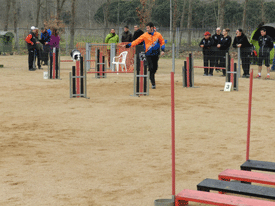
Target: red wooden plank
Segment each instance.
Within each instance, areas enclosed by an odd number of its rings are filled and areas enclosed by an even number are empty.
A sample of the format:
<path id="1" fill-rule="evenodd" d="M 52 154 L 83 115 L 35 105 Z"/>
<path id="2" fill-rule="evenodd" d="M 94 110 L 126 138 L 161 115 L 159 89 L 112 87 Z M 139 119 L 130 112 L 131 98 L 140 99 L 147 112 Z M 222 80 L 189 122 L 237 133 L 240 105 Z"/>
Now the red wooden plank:
<path id="1" fill-rule="evenodd" d="M 240 205 L 243 206 L 275 206 L 275 202 L 261 200 L 255 199 L 251 199 L 242 197 L 225 195 L 221 194 L 206 192 L 186 189 L 177 194 L 175 201 L 175 206 L 179 206 L 188 204 L 188 201 L 197 202 L 207 204 L 215 205 L 234 206 Z"/>
<path id="2" fill-rule="evenodd" d="M 249 171 L 239 170 L 226 169 L 226 170 L 220 173 L 219 175 L 219 179 L 222 180 L 228 180 L 226 181 L 234 180 L 247 182 L 251 182 L 270 185 L 275 185 L 275 175 Z"/>

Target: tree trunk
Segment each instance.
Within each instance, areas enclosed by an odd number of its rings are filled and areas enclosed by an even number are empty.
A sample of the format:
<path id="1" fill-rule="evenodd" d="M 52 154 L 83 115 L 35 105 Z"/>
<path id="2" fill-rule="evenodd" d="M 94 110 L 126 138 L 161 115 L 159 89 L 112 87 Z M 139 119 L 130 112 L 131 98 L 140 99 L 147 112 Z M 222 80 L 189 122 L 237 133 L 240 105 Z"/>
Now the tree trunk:
<path id="1" fill-rule="evenodd" d="M 265 19 L 264 4 L 265 3 L 264 0 L 261 0 L 261 18 L 262 22 L 263 22 L 267 21 Z"/>
<path id="2" fill-rule="evenodd" d="M 187 28 L 188 30 L 188 36 L 187 43 L 189 47 L 191 44 L 191 34 L 192 20 L 192 0 L 189 0 L 189 5 L 188 20 Z"/>
<path id="3" fill-rule="evenodd" d="M 242 25 L 242 29 L 245 30 L 246 24 L 246 18 L 247 4 L 248 0 L 245 0 L 244 5 L 243 14 Z"/>
<path id="4" fill-rule="evenodd" d="M 9 13 L 11 5 L 11 1 L 10 0 L 6 0 L 6 6 L 7 4 L 6 11 L 6 16 L 4 26 L 4 31 L 7 31 L 8 30 L 9 18 Z"/>
<path id="5" fill-rule="evenodd" d="M 221 27 L 222 30 L 224 27 L 224 23 L 225 9 L 225 0 L 220 0 L 219 13 L 218 11 L 219 15 L 219 25 L 217 26 Z"/>
<path id="6" fill-rule="evenodd" d="M 183 8 L 181 16 L 180 25 L 180 40 L 179 44 L 181 45 L 183 31 L 183 27 L 185 14 L 186 8 L 185 10 L 187 0 L 183 0 Z"/>
<path id="7" fill-rule="evenodd" d="M 17 11 L 16 0 L 12 0 L 13 9 L 13 13 L 14 25 L 14 34 L 15 32 L 17 36 L 17 14 L 18 16 Z"/>
<path id="8" fill-rule="evenodd" d="M 39 17 L 41 5 L 41 0 L 37 0 L 37 11 L 36 20 L 36 24 L 35 24 L 38 28 L 39 24 Z"/>
<path id="9" fill-rule="evenodd" d="M 178 0 L 174 0 L 173 11 L 174 9 L 173 14 L 173 31 L 172 42 L 175 43 L 175 38 L 176 30 L 178 15 L 178 10 L 177 6 L 178 4 Z"/>
<path id="10" fill-rule="evenodd" d="M 221 26 L 220 25 L 220 11 L 221 5 L 220 7 L 221 2 L 222 1 L 218 0 L 218 13 L 216 17 L 218 18 L 216 18 L 217 20 L 217 27 Z"/>
<path id="11" fill-rule="evenodd" d="M 70 42 L 70 49 L 73 49 L 74 47 L 74 41 L 75 37 L 74 39 L 75 33 L 75 24 L 76 8 L 76 0 L 72 0 L 71 9 L 71 14 L 72 16 L 70 28 L 70 37 L 71 35 Z"/>

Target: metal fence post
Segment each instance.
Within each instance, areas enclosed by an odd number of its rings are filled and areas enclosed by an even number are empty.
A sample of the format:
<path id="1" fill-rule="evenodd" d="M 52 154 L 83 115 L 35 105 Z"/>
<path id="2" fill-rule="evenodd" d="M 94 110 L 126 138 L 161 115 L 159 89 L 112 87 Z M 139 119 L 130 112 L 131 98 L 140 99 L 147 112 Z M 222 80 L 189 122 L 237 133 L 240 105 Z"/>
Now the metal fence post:
<path id="1" fill-rule="evenodd" d="M 112 63 L 114 56 L 115 58 L 116 52 L 116 44 L 115 43 L 111 43 L 110 59 L 110 69 L 113 71 L 115 71 L 114 66 Z"/>
<path id="2" fill-rule="evenodd" d="M 91 60 L 91 53 L 89 43 L 86 43 L 85 48 L 86 46 L 86 51 L 85 58 L 86 62 L 85 60 L 85 70 L 88 71 L 91 69 L 90 66 L 91 63 L 88 61 L 86 60 Z"/>
<path id="3" fill-rule="evenodd" d="M 172 70 L 174 74 L 175 72 L 175 45 L 173 42 L 172 47 Z"/>
<path id="4" fill-rule="evenodd" d="M 237 74 L 240 79 L 241 74 L 239 73 L 241 73 L 240 70 L 241 72 L 240 66 L 241 68 L 240 64 L 241 65 L 240 61 L 241 63 L 241 56 L 240 47 L 238 47 L 238 72 L 237 73 L 239 74 Z"/>

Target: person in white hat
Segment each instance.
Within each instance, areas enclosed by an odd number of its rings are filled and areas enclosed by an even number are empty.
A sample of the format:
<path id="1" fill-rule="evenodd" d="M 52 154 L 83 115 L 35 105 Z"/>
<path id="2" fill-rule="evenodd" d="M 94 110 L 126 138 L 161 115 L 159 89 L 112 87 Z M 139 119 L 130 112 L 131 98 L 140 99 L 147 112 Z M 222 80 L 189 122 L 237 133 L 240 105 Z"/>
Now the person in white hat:
<path id="1" fill-rule="evenodd" d="M 31 28 L 31 30 L 28 36 L 27 36 L 25 40 L 27 44 L 28 50 L 28 61 L 29 71 L 34 71 L 36 70 L 33 65 L 34 63 L 34 54 L 36 46 L 37 42 L 38 43 L 35 37 L 35 33 L 36 29 L 33 25 Z"/>

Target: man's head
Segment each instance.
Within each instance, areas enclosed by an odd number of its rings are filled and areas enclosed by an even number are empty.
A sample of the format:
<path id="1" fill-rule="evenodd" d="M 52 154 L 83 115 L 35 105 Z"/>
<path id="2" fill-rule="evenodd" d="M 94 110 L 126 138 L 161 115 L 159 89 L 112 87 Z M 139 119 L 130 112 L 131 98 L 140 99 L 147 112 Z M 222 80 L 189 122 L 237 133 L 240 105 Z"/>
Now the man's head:
<path id="1" fill-rule="evenodd" d="M 114 34 L 115 34 L 115 29 L 111 29 L 111 33 Z"/>
<path id="2" fill-rule="evenodd" d="M 204 33 L 204 35 L 205 39 L 209 39 L 211 35 L 210 32 L 209 33 L 208 31 Z"/>
<path id="3" fill-rule="evenodd" d="M 148 33 L 152 33 L 154 30 L 154 24 L 151 22 L 150 22 L 146 24 L 146 29 Z"/>
<path id="4" fill-rule="evenodd" d="M 236 36 L 238 36 L 238 37 L 242 35 L 243 31 L 242 29 L 238 29 L 237 31 L 236 29 Z"/>
<path id="5" fill-rule="evenodd" d="M 43 26 L 41 29 L 41 33 L 44 33 L 46 30 Z"/>
<path id="6" fill-rule="evenodd" d="M 218 27 L 216 29 L 216 34 L 219 35 L 221 34 L 221 29 L 222 28 Z"/>
<path id="7" fill-rule="evenodd" d="M 129 31 L 129 27 L 128 26 L 124 26 L 124 32 L 128 32 Z"/>
<path id="8" fill-rule="evenodd" d="M 32 26 L 31 29 L 32 32 L 35 32 L 36 29 L 35 26 Z"/>
<path id="9" fill-rule="evenodd" d="M 137 31 L 139 28 L 139 26 L 137 25 L 134 26 L 134 31 Z"/>
<path id="10" fill-rule="evenodd" d="M 266 29 L 264 28 L 260 30 L 261 36 L 265 36 L 266 34 Z"/>

